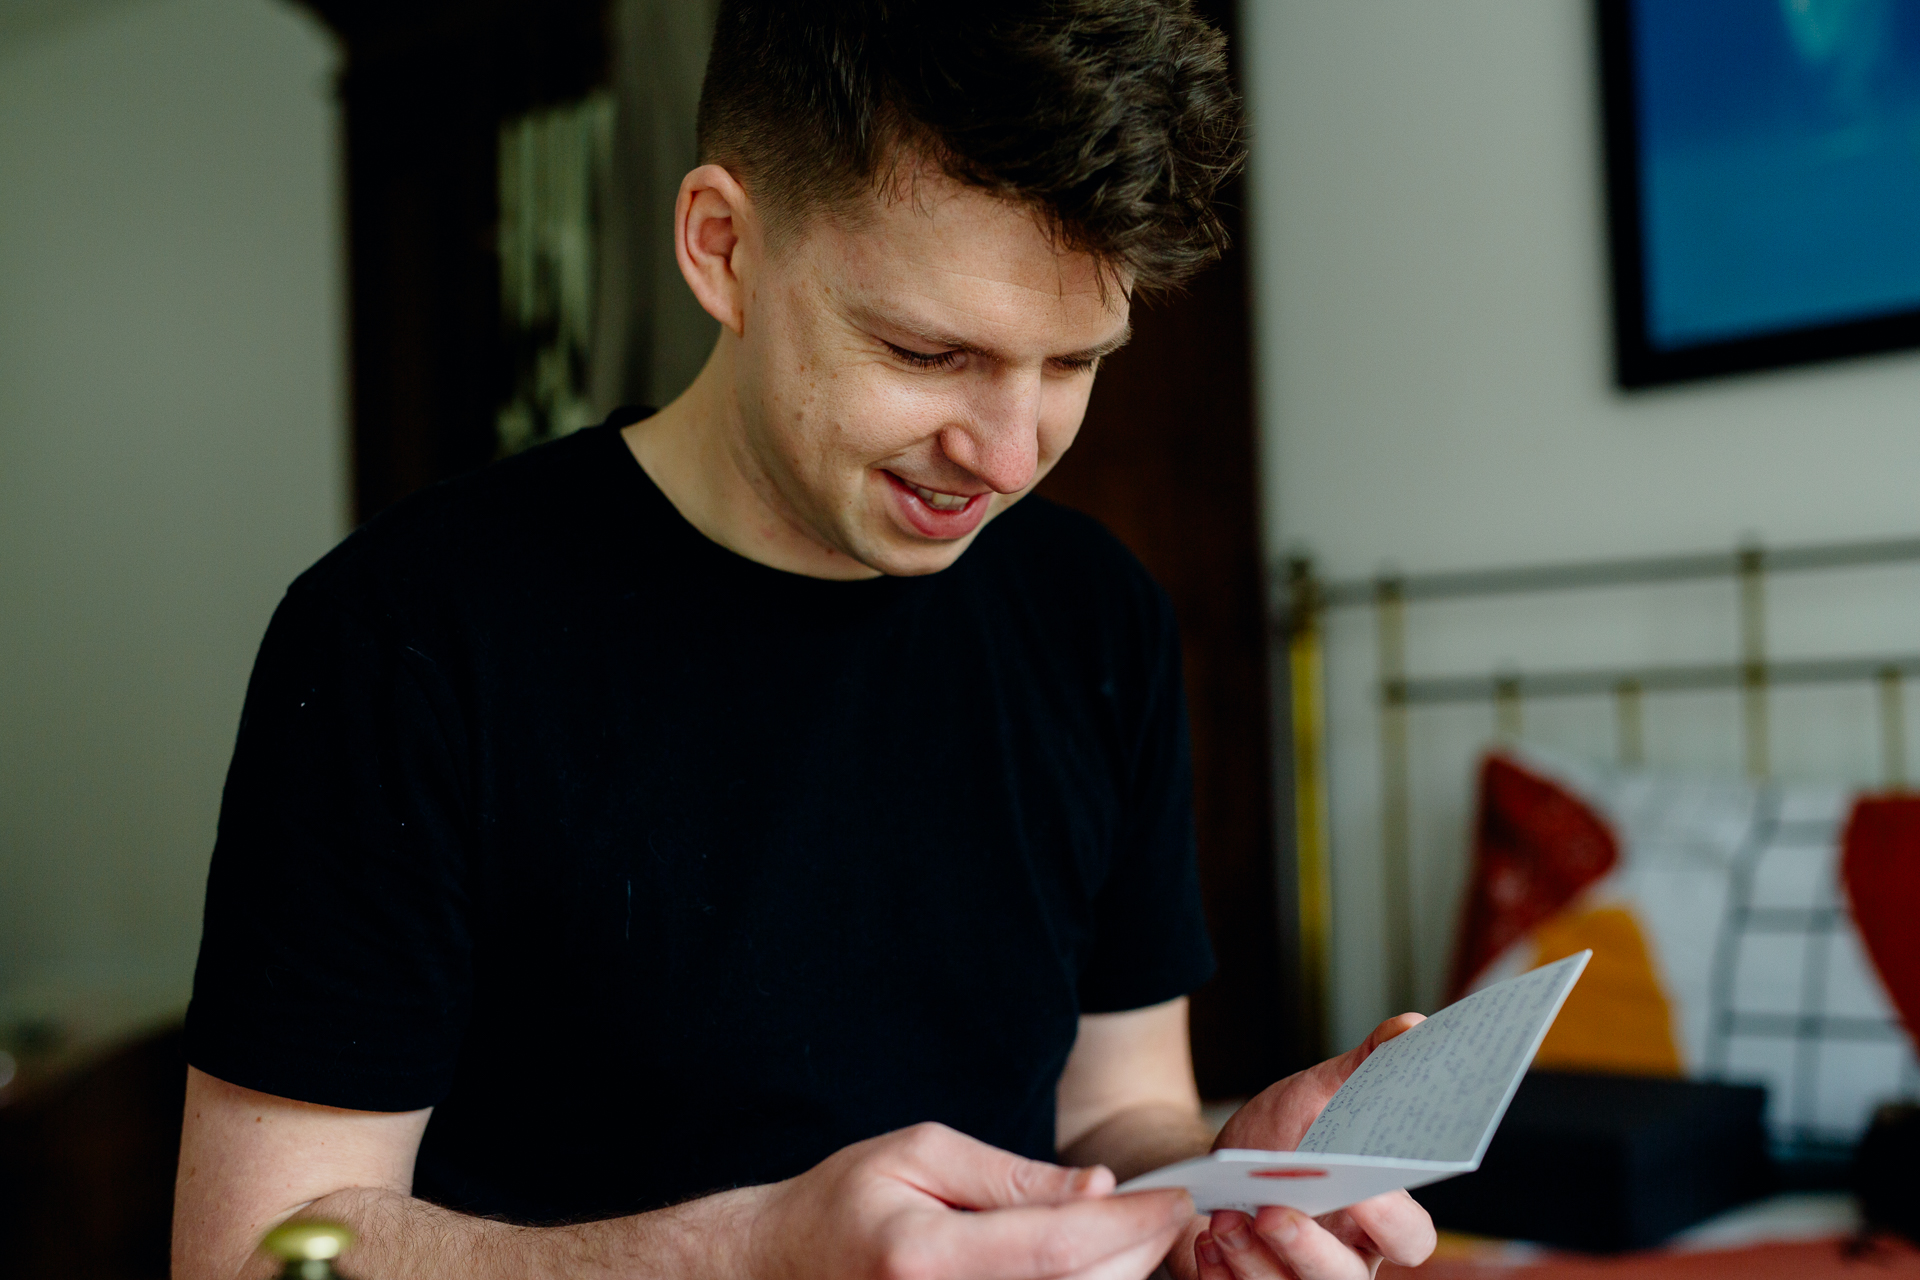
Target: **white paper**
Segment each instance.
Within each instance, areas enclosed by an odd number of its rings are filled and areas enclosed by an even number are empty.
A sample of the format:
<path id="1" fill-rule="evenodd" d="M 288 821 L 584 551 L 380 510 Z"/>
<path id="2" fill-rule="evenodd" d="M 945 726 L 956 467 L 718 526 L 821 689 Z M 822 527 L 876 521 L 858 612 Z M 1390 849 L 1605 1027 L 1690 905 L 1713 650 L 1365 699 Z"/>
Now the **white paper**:
<path id="1" fill-rule="evenodd" d="M 1328 1103 L 1300 1144 L 1299 1150 L 1445 1162 L 1479 1162 L 1516 1087 L 1591 953 L 1584 952 L 1481 990 L 1444 1009 L 1374 1051 Z"/>
<path id="2" fill-rule="evenodd" d="M 1119 1193 L 1171 1187 L 1188 1189 L 1198 1212 L 1208 1213 L 1218 1209 L 1236 1209 L 1250 1214 L 1267 1205 L 1288 1205 L 1314 1216 L 1395 1190 L 1422 1185 L 1466 1171 L 1466 1166 L 1360 1156 L 1230 1149 L 1160 1169 L 1120 1186 Z"/>
<path id="3" fill-rule="evenodd" d="M 1229 1149 L 1164 1168 L 1122 1185 L 1121 1192 L 1167 1187 L 1188 1188 L 1200 1212 L 1287 1204 L 1310 1214 L 1324 1213 L 1388 1191 L 1418 1186 L 1477 1168 L 1526 1069 L 1592 952 L 1586 951 L 1487 988 L 1449 1006 L 1375 1050 L 1327 1104 L 1294 1153 Z"/>

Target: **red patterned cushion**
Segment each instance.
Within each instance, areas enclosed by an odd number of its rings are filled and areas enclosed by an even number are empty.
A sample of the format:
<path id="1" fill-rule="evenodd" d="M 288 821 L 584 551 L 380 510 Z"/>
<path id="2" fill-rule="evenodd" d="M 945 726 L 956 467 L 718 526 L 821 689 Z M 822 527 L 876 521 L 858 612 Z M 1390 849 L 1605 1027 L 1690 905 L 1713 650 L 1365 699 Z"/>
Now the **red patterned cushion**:
<path id="1" fill-rule="evenodd" d="M 1479 783 L 1472 875 L 1464 899 L 1463 913 L 1449 985 L 1451 999 L 1462 995 L 1479 972 L 1526 932 L 1548 919 L 1616 865 L 1620 846 L 1611 828 L 1576 793 L 1527 769 L 1508 756 L 1493 752 L 1483 760 Z"/>
<path id="2" fill-rule="evenodd" d="M 1911 1035 L 1920 1027 L 1920 797 L 1914 796 L 1861 797 L 1854 805 L 1843 835 L 1842 875 L 1859 932 L 1892 1001 Z"/>

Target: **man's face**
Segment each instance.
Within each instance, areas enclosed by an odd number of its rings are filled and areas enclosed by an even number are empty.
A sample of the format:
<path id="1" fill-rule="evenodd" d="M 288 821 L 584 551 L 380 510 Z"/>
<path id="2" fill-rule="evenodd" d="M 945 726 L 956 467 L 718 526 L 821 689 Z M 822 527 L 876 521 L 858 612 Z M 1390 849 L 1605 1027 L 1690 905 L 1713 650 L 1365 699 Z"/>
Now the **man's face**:
<path id="1" fill-rule="evenodd" d="M 1129 329 L 1125 286 L 1109 277 L 1103 296 L 1098 265 L 1090 255 L 1056 250 L 1030 211 L 925 172 L 898 199 L 875 199 L 868 219 L 814 218 L 794 241 L 762 260 L 745 306 L 736 384 L 747 456 L 740 460 L 767 502 L 813 538 L 884 574 L 909 575 L 939 571 L 957 560 L 984 523 L 1028 493 L 1070 446 L 1081 423 L 1099 358 L 1125 341 Z"/>

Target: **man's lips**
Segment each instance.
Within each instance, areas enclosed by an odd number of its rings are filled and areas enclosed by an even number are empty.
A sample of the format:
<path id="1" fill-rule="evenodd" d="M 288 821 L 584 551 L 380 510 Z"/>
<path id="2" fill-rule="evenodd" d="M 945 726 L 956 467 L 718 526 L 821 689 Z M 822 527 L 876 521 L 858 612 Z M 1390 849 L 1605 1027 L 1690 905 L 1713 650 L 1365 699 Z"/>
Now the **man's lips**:
<path id="1" fill-rule="evenodd" d="M 896 509 L 910 527 L 922 536 L 933 539 L 948 540 L 969 535 L 984 519 L 991 497 L 991 492 L 968 495 L 950 494 L 913 484 L 889 471 L 883 471 Z"/>
<path id="2" fill-rule="evenodd" d="M 915 484 L 889 472 L 888 474 L 909 489 L 933 510 L 944 513 L 953 513 L 964 509 L 974 498 L 986 495 L 951 494 Z"/>

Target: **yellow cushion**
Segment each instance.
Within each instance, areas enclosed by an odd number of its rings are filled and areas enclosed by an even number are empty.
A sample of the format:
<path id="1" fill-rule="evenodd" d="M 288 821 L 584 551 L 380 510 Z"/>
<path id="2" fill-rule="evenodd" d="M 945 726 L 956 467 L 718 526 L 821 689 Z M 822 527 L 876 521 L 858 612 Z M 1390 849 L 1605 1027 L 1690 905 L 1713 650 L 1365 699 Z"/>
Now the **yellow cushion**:
<path id="1" fill-rule="evenodd" d="M 1574 987 L 1534 1061 L 1537 1068 L 1598 1071 L 1676 1077 L 1684 1073 L 1674 1034 L 1672 1011 L 1653 967 L 1651 955 L 1636 917 L 1625 906 L 1611 905 L 1588 910 L 1564 912 L 1539 926 L 1534 932 L 1535 966 L 1547 964 L 1591 947 L 1594 954 L 1580 982 Z"/>

